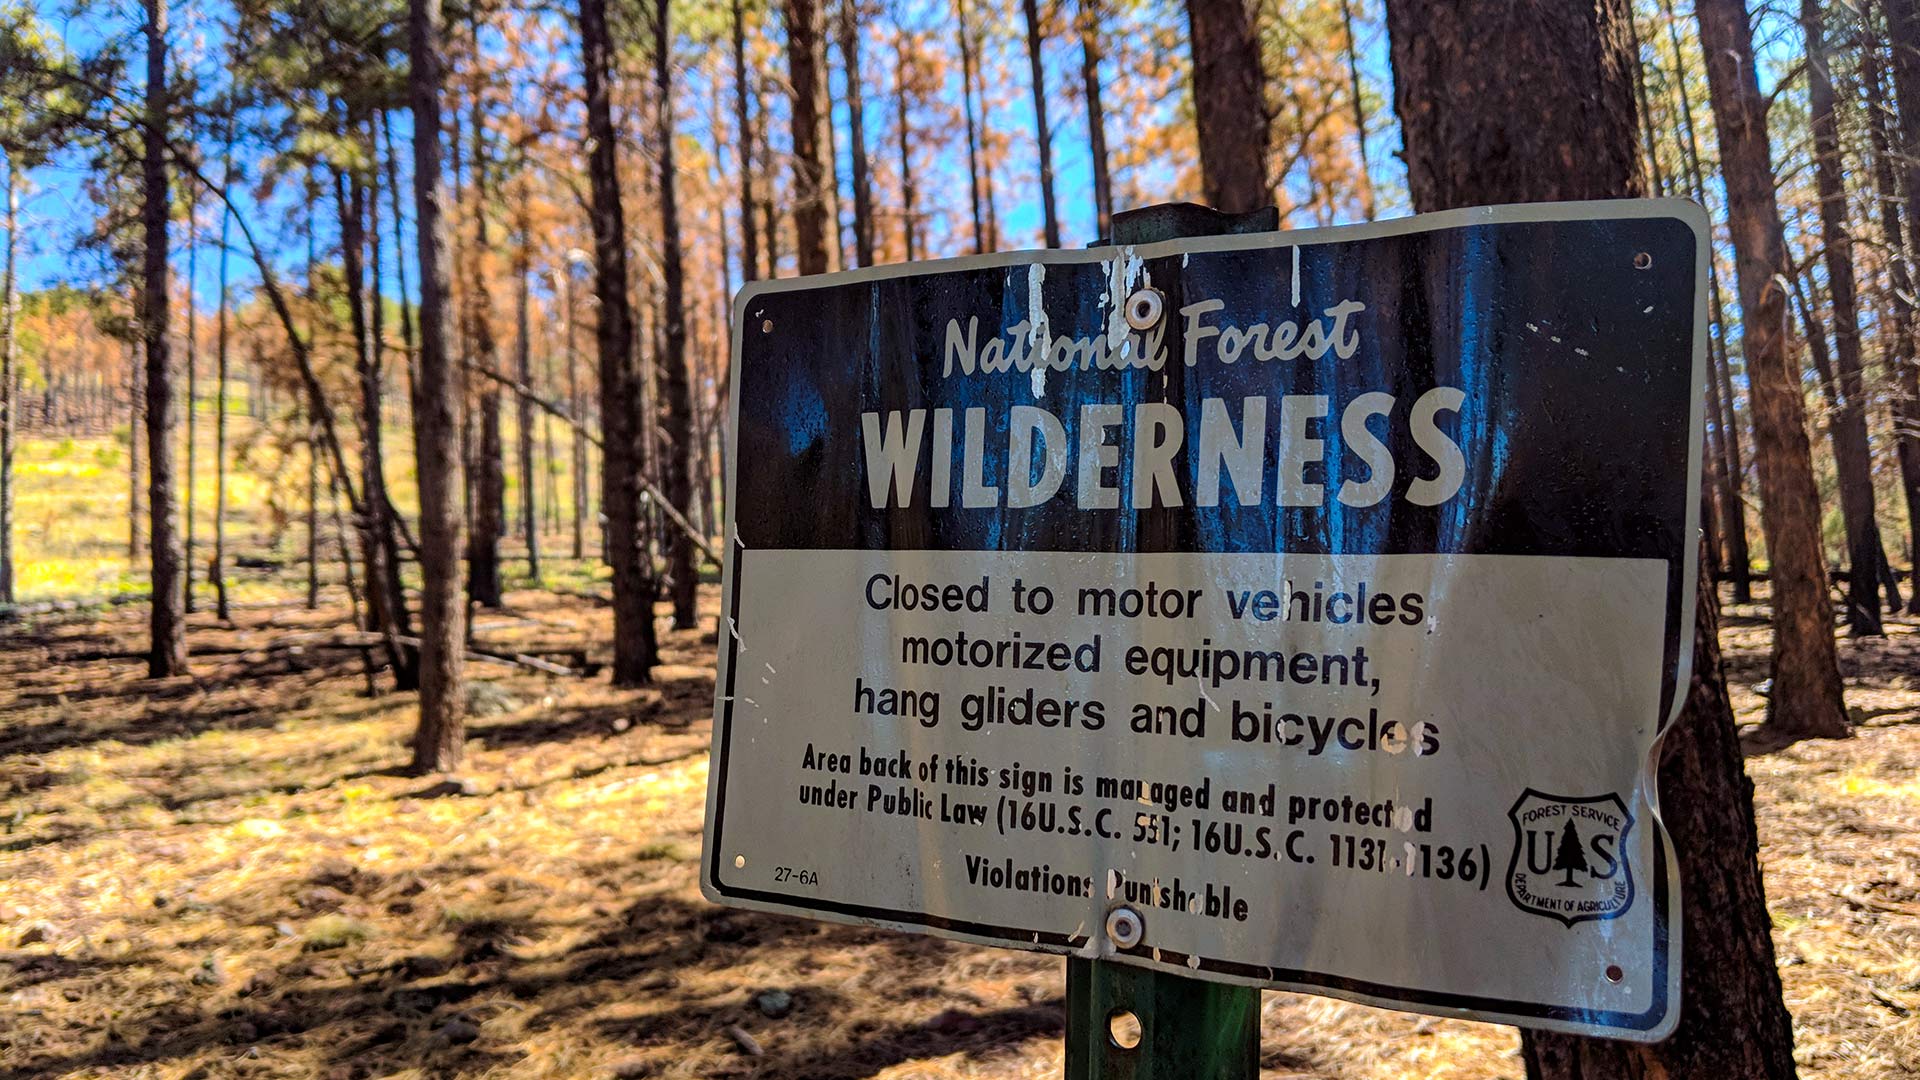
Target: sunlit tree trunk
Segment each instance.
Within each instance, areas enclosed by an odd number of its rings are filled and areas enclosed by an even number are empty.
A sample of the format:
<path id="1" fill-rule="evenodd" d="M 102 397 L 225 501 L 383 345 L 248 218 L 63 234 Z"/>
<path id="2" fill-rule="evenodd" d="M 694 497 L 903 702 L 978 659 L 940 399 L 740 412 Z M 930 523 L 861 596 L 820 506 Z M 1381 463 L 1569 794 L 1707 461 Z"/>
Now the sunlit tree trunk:
<path id="1" fill-rule="evenodd" d="M 1269 119 L 1265 104 L 1265 82 L 1253 18 L 1243 0 L 1186 0 L 1193 64 L 1194 104 L 1205 200 L 1216 209 L 1239 214 L 1270 204 L 1273 195 L 1267 175 L 1269 148 Z"/>
<path id="2" fill-rule="evenodd" d="M 420 276 L 420 336 L 414 424 L 420 495 L 420 567 L 422 576 L 420 678 L 420 721 L 414 737 L 412 767 L 420 773 L 456 769 L 463 757 L 466 701 L 463 687 L 464 609 L 459 586 L 460 520 L 456 506 L 460 482 L 454 373 L 448 347 L 452 324 L 447 302 L 450 274 L 442 209 L 444 194 L 440 155 L 440 97 L 444 75 L 440 55 L 441 13 L 439 0 L 409 0 L 409 92 L 413 116 L 415 224 Z"/>
<path id="3" fill-rule="evenodd" d="M 129 509 L 128 557 L 130 564 L 137 561 L 144 550 L 145 528 L 145 486 L 143 440 L 146 372 L 144 362 L 144 347 L 129 340 L 127 347 L 129 402 Z"/>
<path id="4" fill-rule="evenodd" d="M 1787 349 L 1783 276 L 1788 273 L 1765 124 L 1765 104 L 1757 84 L 1747 12 L 1741 0 L 1698 0 L 1696 7 L 1718 133 L 1730 226 L 1737 255 L 1745 354 L 1761 480 L 1762 518 L 1769 558 L 1774 635 L 1773 676 L 1767 723 L 1779 735 L 1840 737 L 1849 733 L 1832 629 L 1833 614 L 1820 547 L 1818 493 L 1814 482 L 1799 375 Z"/>
<path id="5" fill-rule="evenodd" d="M 611 115 L 610 88 L 613 52 L 607 24 L 605 0 L 579 0 L 591 202 L 590 218 L 595 246 L 598 348 L 603 436 L 601 502 L 607 521 L 607 554 L 613 570 L 614 649 L 613 681 L 617 686 L 649 683 L 658 648 L 652 610 L 657 586 L 639 527 L 644 455 L 638 430 L 642 404 L 632 351 L 635 339 L 625 244 L 626 230 L 617 167 L 617 143 Z"/>
<path id="6" fill-rule="evenodd" d="M 149 550 L 151 571 L 150 677 L 164 679 L 187 671 L 180 547 L 175 488 L 176 447 L 169 325 L 170 319 L 168 230 L 171 207 L 168 167 L 168 117 L 171 104 L 167 80 L 167 0 L 146 0 L 146 88 L 143 169 L 143 218 L 145 245 L 140 316 L 145 345 L 146 375 L 145 393 L 148 461 Z"/>
<path id="7" fill-rule="evenodd" d="M 1409 158 L 1421 162 L 1409 190 L 1417 211 L 1469 205 L 1639 196 L 1646 191 L 1636 148 L 1626 0 L 1599 0 L 1518 6 L 1504 0 L 1391 0 L 1387 10 L 1400 118 Z M 1779 1080 L 1793 1075 L 1791 1028 L 1774 962 L 1748 781 L 1724 682 L 1717 636 L 1718 602 L 1710 581 L 1703 574 L 1696 585 L 1692 678 L 1681 714 L 1661 744 L 1659 779 L 1663 817 L 1679 857 L 1683 904 L 1681 1018 L 1676 1033 L 1664 1043 L 1643 1044 L 1525 1031 L 1521 1050 L 1531 1080 L 1608 1080 L 1630 1078 Z M 1424 104 L 1450 95 L 1473 100 L 1465 115 Z"/>

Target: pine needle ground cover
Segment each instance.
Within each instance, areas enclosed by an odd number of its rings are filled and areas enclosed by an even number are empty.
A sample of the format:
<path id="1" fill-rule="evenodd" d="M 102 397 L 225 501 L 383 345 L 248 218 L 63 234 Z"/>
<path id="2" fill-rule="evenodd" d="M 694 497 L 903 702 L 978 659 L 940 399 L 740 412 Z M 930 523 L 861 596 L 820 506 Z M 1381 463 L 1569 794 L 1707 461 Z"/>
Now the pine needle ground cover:
<path id="1" fill-rule="evenodd" d="M 656 688 L 615 692 L 605 680 L 478 664 L 468 767 L 454 780 L 402 776 L 414 706 L 409 695 L 368 696 L 361 652 L 325 643 L 349 627 L 345 593 L 329 586 L 316 612 L 289 601 L 242 605 L 231 628 L 193 616 L 194 679 L 150 682 L 135 652 L 145 637 L 139 605 L 52 615 L 8 627 L 0 669 L 0 943 L 0 1077 L 1052 1077 L 1059 1071 L 1064 984 L 1058 959 L 713 908 L 697 894 L 697 866 L 707 767 L 716 593 L 702 593 L 702 630 L 669 634 Z M 1859 731 L 1851 741 L 1806 743 L 1750 757 L 1779 953 L 1804 1076 L 1835 1079 L 1910 1077 L 1920 1062 L 1920 633 L 1904 622 L 1884 641 L 1842 643 Z M 1518 1078 L 1522 1070 L 1512 1029 L 1395 1014 L 1313 997 L 1265 995 L 1262 1075 L 1273 1078 Z M 604 651 L 609 614 L 587 599 L 526 590 L 477 618 L 477 647 L 487 652 Z M 1730 610 L 1724 631 L 1742 720 L 1758 721 L 1765 668 L 1764 608 Z"/>

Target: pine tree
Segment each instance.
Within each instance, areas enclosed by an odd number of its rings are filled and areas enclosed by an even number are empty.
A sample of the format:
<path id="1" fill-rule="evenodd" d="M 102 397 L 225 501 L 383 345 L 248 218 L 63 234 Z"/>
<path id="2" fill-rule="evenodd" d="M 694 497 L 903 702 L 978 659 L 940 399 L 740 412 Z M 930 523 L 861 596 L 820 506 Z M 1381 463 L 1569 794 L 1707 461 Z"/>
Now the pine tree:
<path id="1" fill-rule="evenodd" d="M 1390 0 L 1387 11 L 1399 114 L 1410 168 L 1410 195 L 1418 212 L 1484 204 L 1639 196 L 1646 192 L 1636 141 L 1626 0 L 1590 0 L 1519 7 L 1502 0 Z M 1758 859 L 1751 793 L 1720 662 L 1717 595 L 1704 575 L 1697 583 L 1692 672 L 1684 709 L 1660 745 L 1659 780 L 1665 822 L 1678 853 L 1683 904 L 1681 1021 L 1672 1039 L 1651 1045 L 1523 1031 L 1523 1052 L 1531 1080 L 1659 1076 L 1679 1080 L 1782 1080 L 1793 1075 L 1791 1023 L 1782 1001 Z"/>
<path id="2" fill-rule="evenodd" d="M 1554 871 L 1565 871 L 1565 878 L 1557 884 L 1563 887 L 1577 887 L 1579 883 L 1574 876 L 1576 872 L 1590 869 L 1573 822 L 1571 818 L 1566 821 L 1558 843 L 1552 866 Z"/>

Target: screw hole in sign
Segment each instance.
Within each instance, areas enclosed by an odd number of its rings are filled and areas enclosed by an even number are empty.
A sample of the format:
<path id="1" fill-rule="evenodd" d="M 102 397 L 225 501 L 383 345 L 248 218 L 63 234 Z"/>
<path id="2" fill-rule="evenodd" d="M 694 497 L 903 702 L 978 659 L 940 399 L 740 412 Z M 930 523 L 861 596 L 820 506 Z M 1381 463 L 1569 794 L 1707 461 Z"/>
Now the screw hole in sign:
<path id="1" fill-rule="evenodd" d="M 1122 1050 L 1132 1050 L 1138 1047 L 1143 1038 L 1143 1029 L 1140 1019 L 1132 1011 L 1124 1009 L 1116 1009 L 1108 1016 L 1108 1031 L 1110 1040 L 1115 1047 Z"/>
<path id="2" fill-rule="evenodd" d="M 733 860 L 735 868 L 738 869 L 744 868 L 746 864 L 746 860 L 744 855 L 736 855 Z"/>
<path id="3" fill-rule="evenodd" d="M 1618 984 L 1623 980 L 1624 976 L 1623 969 L 1618 965 L 1609 965 L 1605 970 L 1605 977 L 1611 983 Z"/>
<path id="4" fill-rule="evenodd" d="M 770 319 L 763 319 L 761 326 L 762 333 L 770 333 L 773 328 L 773 321 Z"/>
<path id="5" fill-rule="evenodd" d="M 1650 252 L 1642 251 L 1635 254 L 1633 260 L 1633 264 L 1636 269 L 1644 271 L 1651 268 L 1652 262 L 1652 257 Z"/>

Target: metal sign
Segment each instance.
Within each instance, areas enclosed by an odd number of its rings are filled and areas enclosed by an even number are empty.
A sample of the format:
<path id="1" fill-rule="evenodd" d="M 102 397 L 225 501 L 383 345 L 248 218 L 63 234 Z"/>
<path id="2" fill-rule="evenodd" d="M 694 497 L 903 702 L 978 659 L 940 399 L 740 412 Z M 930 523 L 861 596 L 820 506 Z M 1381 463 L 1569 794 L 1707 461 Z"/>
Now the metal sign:
<path id="1" fill-rule="evenodd" d="M 1132 963 L 1201 978 L 1321 993 L 1385 1006 L 1622 1038 L 1662 1038 L 1678 1020 L 1678 873 L 1652 790 L 1655 741 L 1679 709 L 1691 654 L 1703 373 L 1706 219 L 1690 202 L 1654 200 L 1469 210 L 1345 228 L 969 258 L 756 284 L 736 299 L 728 543 L 703 888 L 716 902 Z"/>

